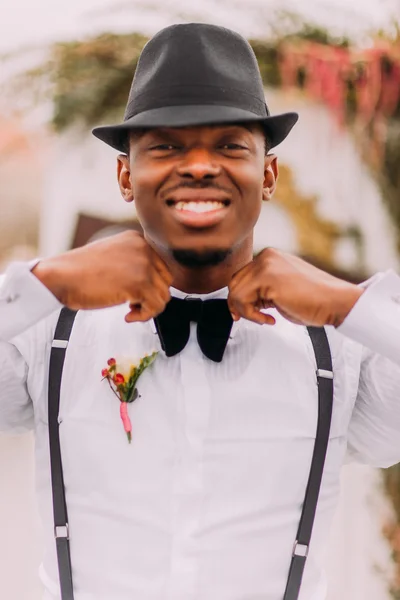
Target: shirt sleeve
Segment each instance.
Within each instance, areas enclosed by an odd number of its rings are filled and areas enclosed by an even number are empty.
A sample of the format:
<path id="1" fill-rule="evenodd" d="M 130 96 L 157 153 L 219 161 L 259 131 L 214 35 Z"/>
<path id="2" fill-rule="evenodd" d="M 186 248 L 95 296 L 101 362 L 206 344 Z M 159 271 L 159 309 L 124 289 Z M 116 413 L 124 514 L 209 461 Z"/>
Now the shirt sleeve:
<path id="1" fill-rule="evenodd" d="M 0 276 L 0 340 L 9 341 L 55 311 L 61 309 L 62 305 L 54 295 L 30 272 L 40 259 L 36 259 L 33 261 L 12 263 L 3 276 Z"/>
<path id="2" fill-rule="evenodd" d="M 364 285 L 366 289 L 344 322 L 337 330 L 363 345 L 359 383 L 356 400 L 348 430 L 348 459 L 377 467 L 387 467 L 400 461 L 400 278 L 392 270 L 386 273 L 377 275 Z"/>
<path id="3" fill-rule="evenodd" d="M 23 432 L 32 428 L 34 421 L 33 405 L 28 388 L 28 372 L 27 353 L 23 352 L 22 348 L 29 345 L 27 331 L 37 323 L 61 307 L 60 303 L 38 279 L 31 273 L 31 269 L 36 265 L 39 259 L 33 261 L 13 263 L 0 278 L 0 432 L 11 431 L 15 433 Z"/>
<path id="4" fill-rule="evenodd" d="M 381 355 L 400 365 L 400 277 L 391 270 L 383 274 L 378 274 L 361 286 L 366 288 L 342 324 L 336 329 L 347 337 L 353 339 L 372 351 Z"/>
<path id="5" fill-rule="evenodd" d="M 28 367 L 24 358 L 16 346 L 8 342 L 0 340 L 0 432 L 12 431 L 14 433 L 21 433 L 33 428 L 34 417 L 33 404 L 28 391 L 27 384 Z"/>

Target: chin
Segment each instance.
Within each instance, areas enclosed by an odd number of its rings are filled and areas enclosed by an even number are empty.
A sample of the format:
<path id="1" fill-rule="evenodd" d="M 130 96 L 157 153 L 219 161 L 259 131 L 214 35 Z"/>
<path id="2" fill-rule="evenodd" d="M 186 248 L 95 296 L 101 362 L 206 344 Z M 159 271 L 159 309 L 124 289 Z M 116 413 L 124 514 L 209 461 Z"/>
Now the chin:
<path id="1" fill-rule="evenodd" d="M 215 266 L 223 263 L 230 255 L 232 251 L 231 249 L 211 248 L 205 249 L 172 249 L 171 252 L 174 260 L 183 266 L 195 269 L 196 268 L 203 268 Z"/>

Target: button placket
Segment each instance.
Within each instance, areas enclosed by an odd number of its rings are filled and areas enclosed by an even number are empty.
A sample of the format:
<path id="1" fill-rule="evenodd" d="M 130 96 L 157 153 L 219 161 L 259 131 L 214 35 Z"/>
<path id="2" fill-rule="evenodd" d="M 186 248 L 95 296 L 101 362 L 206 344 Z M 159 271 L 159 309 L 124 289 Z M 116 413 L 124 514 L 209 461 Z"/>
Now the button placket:
<path id="1" fill-rule="evenodd" d="M 171 600 L 187 600 L 194 597 L 197 578 L 197 568 L 195 552 L 193 545 L 193 536 L 196 532 L 201 516 L 200 512 L 203 502 L 203 454 L 204 440 L 207 433 L 210 413 L 210 390 L 207 379 L 207 362 L 204 358 L 198 346 L 196 336 L 196 325 L 192 323 L 190 340 L 181 355 L 181 379 L 183 390 L 184 407 L 183 416 L 183 429 L 180 435 L 178 447 L 179 463 L 176 469 L 174 481 L 173 508 L 173 527 L 174 535 L 171 553 L 171 566 L 169 588 L 167 597 Z"/>

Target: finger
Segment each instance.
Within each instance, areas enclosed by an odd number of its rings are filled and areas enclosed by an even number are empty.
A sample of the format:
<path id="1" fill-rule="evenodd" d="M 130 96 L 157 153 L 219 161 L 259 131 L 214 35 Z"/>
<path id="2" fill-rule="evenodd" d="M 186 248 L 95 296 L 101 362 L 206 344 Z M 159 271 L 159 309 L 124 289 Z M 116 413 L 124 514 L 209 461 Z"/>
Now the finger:
<path id="1" fill-rule="evenodd" d="M 149 292 L 144 294 L 143 302 L 142 300 L 141 305 L 141 314 L 149 314 L 149 318 L 153 318 L 164 311 L 166 304 L 166 300 L 162 296 L 157 289 L 153 288 Z"/>
<path id="2" fill-rule="evenodd" d="M 154 286 L 145 286 L 142 290 L 140 298 L 129 299 L 129 305 L 130 311 L 126 316 L 127 322 L 138 321 L 146 321 L 158 315 L 163 311 L 170 296 L 168 288 L 167 289 L 163 283 L 163 289 L 158 289 Z"/>
<path id="3" fill-rule="evenodd" d="M 276 320 L 272 315 L 265 313 L 257 311 L 255 311 L 258 320 L 254 322 L 258 322 L 259 324 L 274 325 L 276 324 Z"/>
<path id="4" fill-rule="evenodd" d="M 228 308 L 234 321 L 238 321 L 240 318 L 241 317 L 240 312 L 235 306 L 234 303 L 230 297 L 229 295 L 227 299 Z"/>
<path id="5" fill-rule="evenodd" d="M 251 310 L 247 310 L 245 315 L 242 316 L 252 322 L 262 325 L 266 324 L 267 325 L 274 325 L 276 322 L 275 318 L 271 315 L 260 311 L 255 308 Z"/>
<path id="6" fill-rule="evenodd" d="M 169 287 L 167 287 L 163 282 L 163 286 L 158 287 L 157 290 L 158 292 L 160 297 L 164 304 L 164 306 L 170 301 L 171 297 L 171 293 Z"/>
<path id="7" fill-rule="evenodd" d="M 259 285 L 252 279 L 252 275 L 250 272 L 242 281 L 237 290 L 229 293 L 228 298 L 228 306 L 234 319 L 237 320 L 242 317 L 260 324 L 274 324 L 276 320 L 272 316 L 262 312 L 259 310 L 273 306 L 273 303 L 267 300 L 267 290 L 260 290 Z"/>
<path id="8" fill-rule="evenodd" d="M 145 322 L 157 316 L 162 311 L 154 310 L 154 308 L 140 304 L 132 304 L 129 306 L 130 310 L 125 317 L 125 322 Z"/>
<path id="9" fill-rule="evenodd" d="M 170 287 L 172 283 L 173 279 L 172 274 L 166 264 L 154 250 L 154 266 L 158 274 L 160 275 L 167 286 Z"/>
<path id="10" fill-rule="evenodd" d="M 243 310 L 245 304 L 249 304 L 256 305 L 259 298 L 257 288 L 257 286 L 251 286 L 251 277 L 250 273 L 248 277 L 244 276 L 243 283 L 239 283 L 235 289 L 230 290 L 227 299 L 229 308 L 231 312 L 232 316 L 236 315 L 240 316 Z"/>
<path id="11" fill-rule="evenodd" d="M 141 305 L 132 305 L 130 312 L 126 314 L 125 319 L 126 323 L 135 322 L 144 322 L 149 321 L 152 317 L 148 310 L 143 309 Z"/>
<path id="12" fill-rule="evenodd" d="M 252 262 L 246 265 L 234 274 L 228 286 L 229 290 L 233 290 L 237 288 L 239 284 L 241 284 L 246 277 L 246 276 L 250 275 L 254 267 L 253 263 Z"/>
<path id="13" fill-rule="evenodd" d="M 160 293 L 160 290 L 155 289 L 152 294 L 144 305 L 145 308 L 152 312 L 152 316 L 156 316 L 164 311 L 169 297 L 169 290 L 167 290 L 168 296 L 164 294 Z"/>
<path id="14" fill-rule="evenodd" d="M 252 279 L 251 272 L 250 274 L 245 275 L 241 283 L 237 287 L 236 289 L 230 291 L 228 295 L 228 306 L 232 314 L 243 316 L 247 306 L 248 307 L 256 307 L 260 300 L 258 290 L 258 285 Z"/>
<path id="15" fill-rule="evenodd" d="M 230 294 L 229 293 L 227 300 L 228 308 L 231 314 L 234 321 L 236 321 L 240 319 L 240 315 L 239 311 L 235 309 L 232 299 Z"/>
<path id="16" fill-rule="evenodd" d="M 170 286 L 166 282 L 162 275 L 156 270 L 152 279 L 152 285 L 153 289 L 162 299 L 166 304 L 170 300 L 171 296 L 170 290 Z"/>

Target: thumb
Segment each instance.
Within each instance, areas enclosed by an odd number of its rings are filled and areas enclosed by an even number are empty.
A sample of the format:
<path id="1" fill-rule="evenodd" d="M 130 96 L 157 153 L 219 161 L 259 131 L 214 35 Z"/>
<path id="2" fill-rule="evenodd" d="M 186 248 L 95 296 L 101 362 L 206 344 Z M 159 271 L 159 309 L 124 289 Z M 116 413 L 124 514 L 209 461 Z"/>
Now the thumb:
<path id="1" fill-rule="evenodd" d="M 231 301 L 230 294 L 227 299 L 228 308 L 234 321 L 238 321 L 240 319 L 240 315 L 237 310 L 235 310 Z"/>

